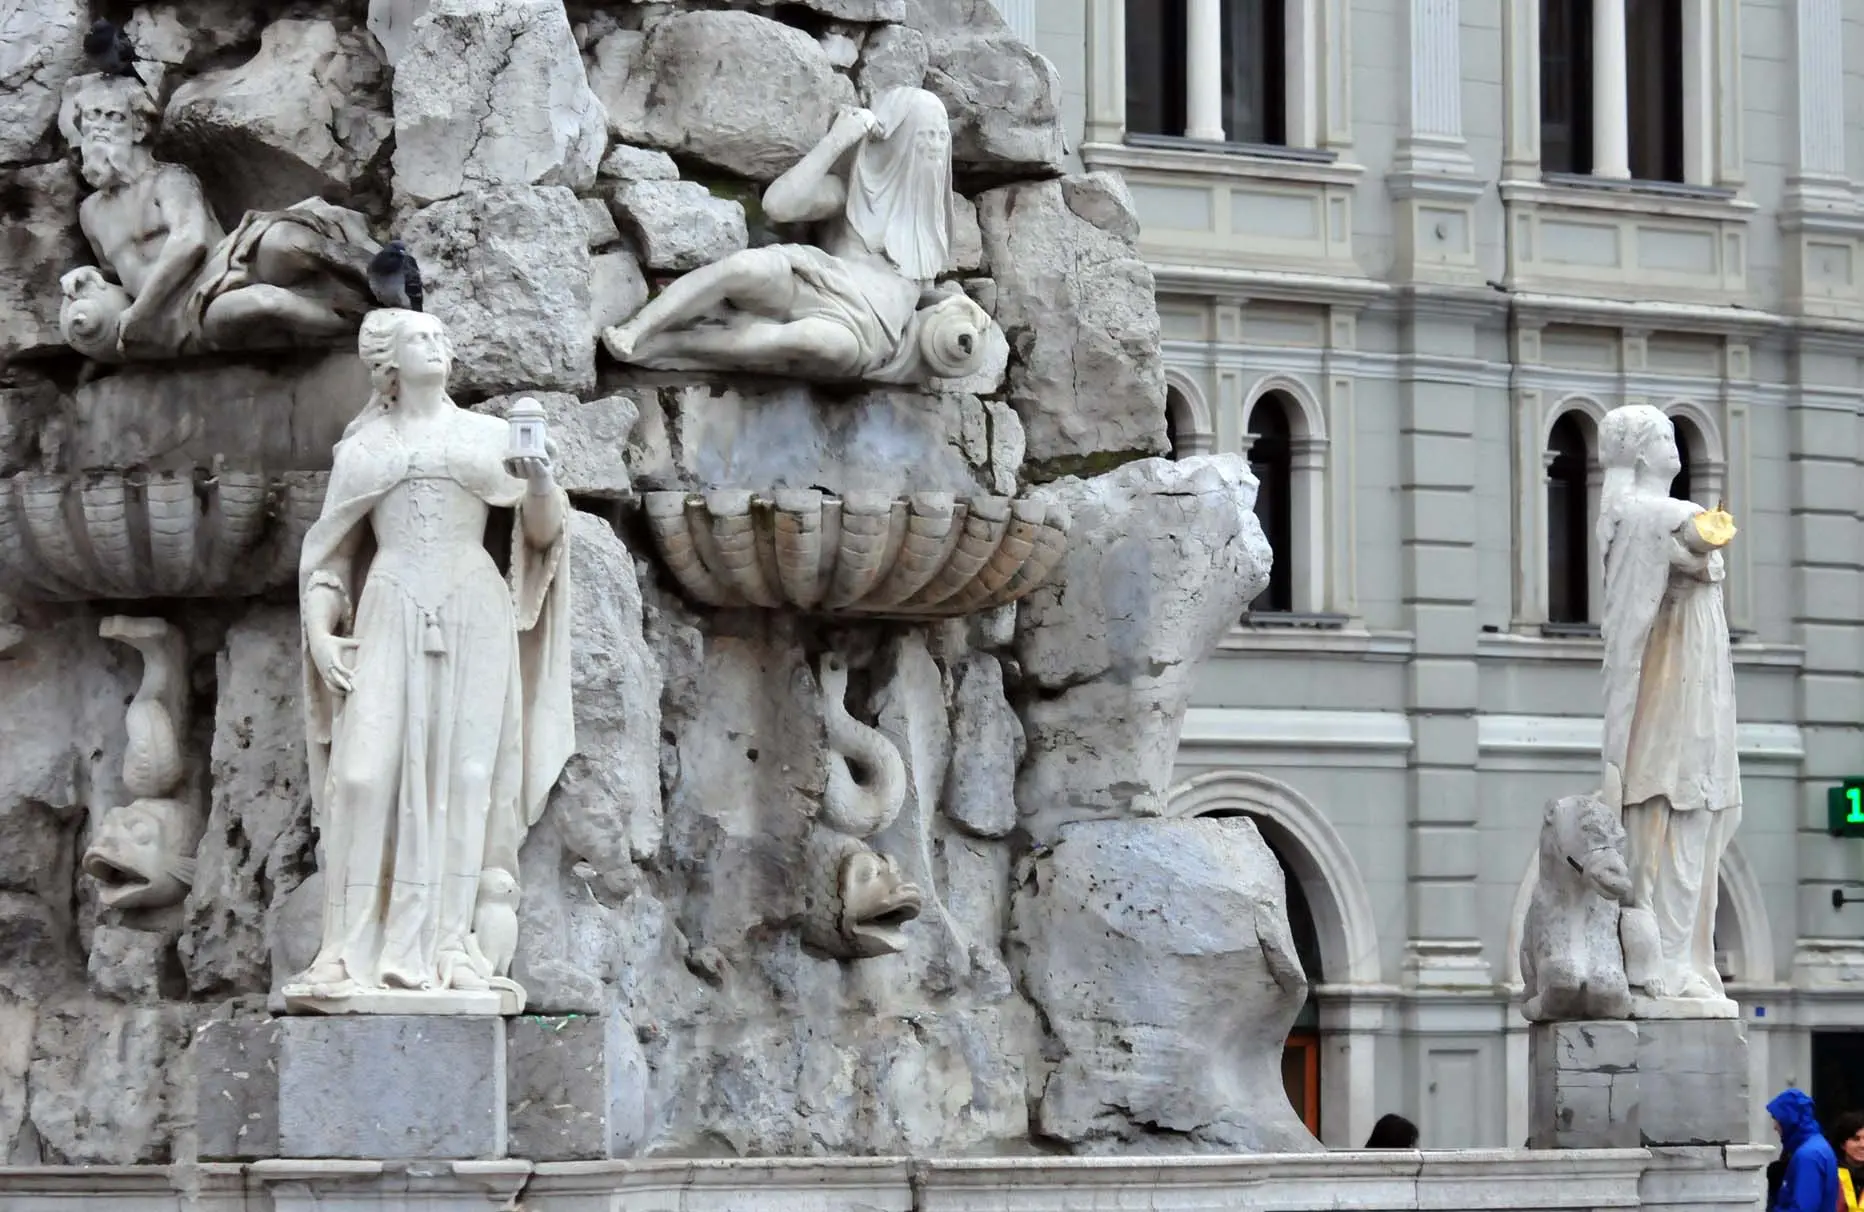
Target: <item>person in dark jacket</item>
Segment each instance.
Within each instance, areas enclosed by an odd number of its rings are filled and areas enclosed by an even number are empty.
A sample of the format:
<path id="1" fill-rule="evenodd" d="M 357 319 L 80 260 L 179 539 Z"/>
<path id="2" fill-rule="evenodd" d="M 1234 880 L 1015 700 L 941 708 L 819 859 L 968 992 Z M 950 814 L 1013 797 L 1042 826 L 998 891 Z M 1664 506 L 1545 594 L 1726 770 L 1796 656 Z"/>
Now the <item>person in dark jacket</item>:
<path id="1" fill-rule="evenodd" d="M 1782 1142 L 1785 1171 L 1780 1187 L 1770 1206 L 1770 1212 L 1836 1212 L 1840 1194 L 1835 1154 L 1820 1130 L 1811 1098 L 1799 1088 L 1788 1088 L 1767 1104 L 1767 1109 L 1774 1120 Z"/>
<path id="2" fill-rule="evenodd" d="M 1407 1119 L 1396 1114 L 1386 1114 L 1377 1121 L 1365 1145 L 1366 1149 L 1392 1149 L 1409 1150 L 1417 1148 L 1420 1134 L 1416 1125 Z"/>

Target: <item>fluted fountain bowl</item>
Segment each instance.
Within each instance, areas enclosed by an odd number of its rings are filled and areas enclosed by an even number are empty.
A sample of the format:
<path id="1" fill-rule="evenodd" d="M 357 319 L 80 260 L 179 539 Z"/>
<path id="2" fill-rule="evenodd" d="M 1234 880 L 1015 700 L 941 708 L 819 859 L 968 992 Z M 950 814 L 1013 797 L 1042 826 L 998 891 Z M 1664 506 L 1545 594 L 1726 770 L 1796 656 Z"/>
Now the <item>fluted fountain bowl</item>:
<path id="1" fill-rule="evenodd" d="M 328 472 L 250 472 L 221 469 L 214 472 L 89 472 L 72 475 L 22 474 L 0 482 L 0 589 L 19 599 L 57 601 L 253 595 L 294 581 L 301 538 L 321 509 Z"/>
<path id="2" fill-rule="evenodd" d="M 794 609 L 828 615 L 924 619 L 961 616 L 1014 601 L 1040 586 L 1064 554 L 1069 521 L 1060 507 L 1025 498 L 922 493 L 899 497 L 876 493 L 827 494 L 814 490 L 779 490 L 767 495 L 744 491 L 656 491 L 643 494 L 642 504 L 654 541 L 670 571 L 692 598 L 709 606 Z"/>

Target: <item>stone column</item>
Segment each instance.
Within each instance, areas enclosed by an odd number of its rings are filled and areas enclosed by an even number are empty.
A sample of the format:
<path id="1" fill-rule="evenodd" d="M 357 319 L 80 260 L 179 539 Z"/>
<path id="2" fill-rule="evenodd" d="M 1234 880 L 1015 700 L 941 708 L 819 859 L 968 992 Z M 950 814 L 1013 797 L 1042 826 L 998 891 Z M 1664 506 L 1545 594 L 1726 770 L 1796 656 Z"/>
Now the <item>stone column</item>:
<path id="1" fill-rule="evenodd" d="M 1087 0 L 1087 108 L 1083 142 L 1114 144 L 1122 142 L 1125 135 L 1126 113 L 1125 0 Z"/>
<path id="2" fill-rule="evenodd" d="M 1846 173 L 1843 0 L 1797 0 L 1793 6 L 1795 49 L 1795 140 L 1780 225 L 1787 239 L 1783 261 L 1790 310 L 1803 314 L 1857 320 L 1864 317 L 1864 292 L 1852 267 L 1864 252 L 1864 219 Z"/>
<path id="3" fill-rule="evenodd" d="M 1222 0 L 1189 0 L 1187 7 L 1187 59 L 1186 138 L 1221 141 L 1225 138 L 1222 116 Z"/>
<path id="4" fill-rule="evenodd" d="M 1295 612 L 1318 612 L 1325 609 L 1326 539 L 1326 499 L 1325 488 L 1329 443 L 1327 438 L 1306 436 L 1291 438 L 1292 533 L 1297 551 L 1291 606 Z"/>
<path id="5" fill-rule="evenodd" d="M 997 9 L 1016 36 L 1026 44 L 1034 46 L 1036 33 L 1037 0 L 993 0 Z"/>
<path id="6" fill-rule="evenodd" d="M 1629 180 L 1628 145 L 1628 100 L 1624 0 L 1593 0 L 1593 73 L 1592 88 L 1593 110 L 1593 176 Z"/>
<path id="7" fill-rule="evenodd" d="M 1819 180 L 1843 183 L 1846 171 L 1842 0 L 1798 0 L 1794 9 L 1797 47 L 1797 135 L 1794 180 L 1802 182 Z"/>

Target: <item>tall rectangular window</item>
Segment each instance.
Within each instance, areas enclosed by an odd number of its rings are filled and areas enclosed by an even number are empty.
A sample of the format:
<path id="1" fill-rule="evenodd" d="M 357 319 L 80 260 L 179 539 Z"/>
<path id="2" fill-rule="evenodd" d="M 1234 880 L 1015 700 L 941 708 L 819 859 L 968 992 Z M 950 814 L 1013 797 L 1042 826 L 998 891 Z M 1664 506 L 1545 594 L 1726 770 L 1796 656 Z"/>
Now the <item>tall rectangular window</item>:
<path id="1" fill-rule="evenodd" d="M 1682 0 L 1624 0 L 1626 15 L 1626 46 L 1628 105 L 1628 147 L 1631 176 L 1640 181 L 1684 182 L 1683 43 Z"/>
<path id="2" fill-rule="evenodd" d="M 1591 0 L 1542 0 L 1540 37 L 1541 131 L 1541 156 L 1543 171 L 1554 173 L 1585 174 L 1592 172 L 1592 139 Z"/>
<path id="3" fill-rule="evenodd" d="M 1187 122 L 1186 102 L 1187 0 L 1125 0 L 1126 99 L 1126 130 L 1132 134 L 1182 136 Z"/>
<path id="4" fill-rule="evenodd" d="M 1226 0 L 1223 10 L 1223 118 L 1227 139 L 1232 142 L 1285 146 L 1287 98 L 1286 67 L 1287 48 L 1286 25 L 1287 0 Z"/>

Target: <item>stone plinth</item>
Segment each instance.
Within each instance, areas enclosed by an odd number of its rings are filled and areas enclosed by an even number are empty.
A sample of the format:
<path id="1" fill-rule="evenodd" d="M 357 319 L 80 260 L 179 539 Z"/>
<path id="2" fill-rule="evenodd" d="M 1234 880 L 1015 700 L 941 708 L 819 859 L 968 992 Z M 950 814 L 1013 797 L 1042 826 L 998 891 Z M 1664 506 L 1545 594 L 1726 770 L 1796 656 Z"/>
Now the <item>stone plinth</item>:
<path id="1" fill-rule="evenodd" d="M 529 1016 L 510 1020 L 507 1029 L 507 1053 L 510 1078 L 509 1147 L 511 1155 L 539 1162 L 599 1160 L 632 1156 L 646 1135 L 648 1070 L 630 1022 L 620 1015 L 600 1016 Z"/>
<path id="2" fill-rule="evenodd" d="M 201 1028 L 194 1052 L 200 1104 L 200 1157 L 204 1160 L 251 1160 L 275 1157 L 350 1159 L 471 1159 L 504 1157 L 507 1147 L 506 1020 L 489 1016 L 383 1016 L 217 1020 Z"/>
<path id="3" fill-rule="evenodd" d="M 1531 1075 L 1529 1147 L 1547 1149 L 1633 1148 L 1639 1145 L 1640 1100 L 1637 1065 L 1638 1027 L 1631 1021 L 1583 1021 L 1533 1024 L 1528 1037 Z"/>
<path id="4" fill-rule="evenodd" d="M 1715 1147 L 1747 1143 L 1748 1062 L 1744 1023 L 1739 1018 L 1542 1022 L 1530 1026 L 1530 1147 L 1540 1149 Z"/>

